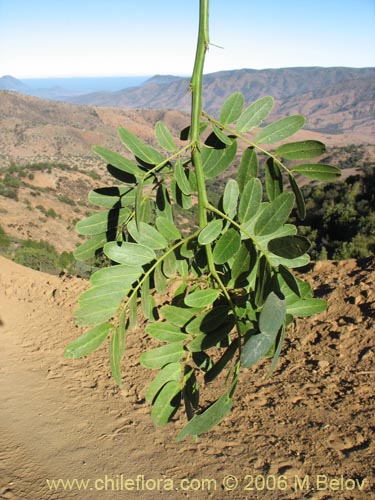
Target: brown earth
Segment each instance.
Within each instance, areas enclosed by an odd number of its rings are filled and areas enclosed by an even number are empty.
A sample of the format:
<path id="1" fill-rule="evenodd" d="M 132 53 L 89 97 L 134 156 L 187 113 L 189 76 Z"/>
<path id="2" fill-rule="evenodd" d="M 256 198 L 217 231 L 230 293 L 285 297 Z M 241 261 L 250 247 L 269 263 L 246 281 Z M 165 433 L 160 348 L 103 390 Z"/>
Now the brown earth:
<path id="1" fill-rule="evenodd" d="M 1 337 L 0 372 L 2 403 L 0 422 L 0 498 L 22 500 L 85 500 L 134 498 L 239 500 L 265 498 L 273 500 L 316 499 L 369 499 L 375 496 L 374 346 L 375 324 L 375 261 L 320 262 L 311 266 L 305 277 L 313 284 L 317 296 L 328 298 L 328 311 L 305 321 L 300 319 L 291 327 L 277 370 L 269 380 L 264 379 L 270 363 L 265 361 L 253 369 L 243 370 L 233 411 L 219 426 L 199 439 L 198 444 L 189 439 L 177 444 L 174 437 L 184 423 L 180 413 L 166 429 L 154 428 L 143 396 L 151 373 L 139 365 L 140 344 L 145 345 L 146 338 L 143 327 L 131 335 L 123 364 L 123 387 L 117 389 L 109 373 L 107 346 L 85 359 L 72 361 L 63 358 L 64 347 L 80 333 L 73 320 L 73 311 L 78 294 L 87 287 L 87 282 L 67 276 L 58 277 L 32 271 L 0 257 L 0 333 Z M 46 479 L 91 479 L 86 489 L 49 490 Z M 230 475 L 239 479 L 238 488 L 230 492 L 223 485 L 224 478 Z M 232 488 L 236 478 L 226 479 L 227 488 Z M 185 478 L 191 483 L 180 483 Z"/>

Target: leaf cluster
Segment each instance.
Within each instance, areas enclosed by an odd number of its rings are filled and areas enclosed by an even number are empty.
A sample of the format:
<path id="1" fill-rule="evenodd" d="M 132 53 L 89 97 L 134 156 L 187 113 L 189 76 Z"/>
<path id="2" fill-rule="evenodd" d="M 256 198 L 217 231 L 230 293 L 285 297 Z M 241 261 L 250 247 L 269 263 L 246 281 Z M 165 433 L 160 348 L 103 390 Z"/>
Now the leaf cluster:
<path id="1" fill-rule="evenodd" d="M 116 383 L 121 384 L 121 365 L 128 333 L 137 328 L 139 307 L 147 323 L 146 332 L 160 345 L 142 353 L 140 360 L 142 365 L 155 371 L 155 377 L 147 388 L 146 399 L 151 405 L 151 417 L 157 425 L 163 426 L 171 419 L 178 408 L 183 405 L 188 421 L 177 437 L 195 436 L 208 431 L 230 411 L 241 368 L 251 367 L 265 357 L 272 358 L 270 373 L 274 370 L 281 351 L 287 325 L 296 317 L 304 317 L 323 311 L 327 303 L 313 297 L 310 285 L 294 275 L 292 270 L 308 264 L 309 241 L 297 233 L 297 228 L 287 221 L 295 205 L 302 220 L 306 215 L 305 202 L 297 181 L 301 175 L 315 180 L 332 180 L 341 174 L 336 167 L 310 161 L 325 153 L 324 143 L 310 140 L 288 143 L 282 142 L 302 128 L 306 119 L 299 115 L 289 116 L 258 129 L 274 107 L 272 97 L 264 97 L 245 107 L 243 95 L 234 92 L 225 102 L 217 119 L 203 113 L 200 143 L 191 142 L 189 127 L 182 131 L 180 140 L 175 139 L 164 123 L 158 122 L 154 129 L 159 148 L 149 145 L 121 126 L 119 136 L 131 158 L 97 146 L 93 149 L 108 163 L 107 170 L 117 181 L 113 187 L 101 187 L 89 193 L 89 201 L 103 210 L 77 222 L 77 232 L 89 238 L 75 250 L 76 259 L 87 260 L 102 250 L 113 265 L 96 271 L 90 278 L 91 287 L 80 296 L 76 317 L 78 324 L 91 328 L 66 348 L 65 356 L 74 358 L 88 355 L 108 340 L 111 370 Z M 229 179 L 216 204 L 198 196 L 198 175 L 203 174 L 204 182 L 219 177 L 239 155 L 239 144 L 244 145 L 236 178 Z M 199 228 L 182 232 L 176 222 L 176 208 L 189 211 L 197 202 L 202 215 Z M 212 405 L 205 408 L 201 394 L 206 385 L 216 379 L 225 386 L 223 393 Z M 161 304 L 157 297 L 169 293 L 169 302 Z M 259 154 L 266 157 L 266 162 L 259 161 Z M 273 144 L 273 153 L 266 148 Z"/>

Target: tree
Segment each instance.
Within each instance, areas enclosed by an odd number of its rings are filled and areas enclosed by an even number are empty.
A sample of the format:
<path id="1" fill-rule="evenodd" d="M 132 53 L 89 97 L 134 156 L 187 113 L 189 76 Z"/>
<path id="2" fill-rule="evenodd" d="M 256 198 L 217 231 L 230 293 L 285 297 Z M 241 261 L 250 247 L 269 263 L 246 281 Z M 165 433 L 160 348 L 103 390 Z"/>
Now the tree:
<path id="1" fill-rule="evenodd" d="M 121 126 L 118 133 L 132 159 L 98 146 L 93 148 L 108 164 L 108 171 L 121 183 L 113 187 L 96 189 L 89 194 L 89 201 L 105 209 L 77 223 L 77 231 L 91 237 L 74 252 L 78 259 L 91 258 L 100 248 L 115 265 L 96 271 L 90 278 L 91 288 L 80 296 L 76 316 L 78 324 L 93 327 L 66 348 L 65 355 L 72 358 L 88 355 L 110 337 L 110 363 L 114 380 L 121 385 L 121 361 L 124 354 L 126 336 L 134 332 L 137 322 L 137 307 L 139 303 L 147 323 L 146 332 L 161 345 L 143 352 L 140 359 L 142 365 L 158 372 L 146 391 L 146 400 L 152 405 L 151 416 L 156 425 L 165 426 L 183 401 L 188 421 L 177 438 L 204 433 L 222 420 L 231 408 L 241 369 L 251 367 L 265 356 L 272 358 L 270 372 L 274 371 L 288 325 L 296 315 L 304 317 L 325 310 L 326 302 L 313 298 L 310 285 L 295 276 L 291 270 L 307 264 L 309 243 L 287 220 L 295 203 L 301 218 L 305 217 L 305 204 L 294 175 L 303 175 L 312 179 L 330 180 L 340 175 L 339 169 L 328 165 L 297 162 L 319 156 L 326 150 L 323 143 L 309 140 L 279 145 L 273 153 L 266 146 L 285 140 L 303 127 L 305 120 L 301 115 L 289 116 L 257 129 L 270 113 L 274 100 L 268 95 L 244 107 L 244 97 L 236 92 L 226 99 L 218 117 L 210 116 L 202 110 L 202 86 L 204 59 L 209 44 L 208 23 L 208 0 L 201 0 L 198 42 L 190 88 L 192 97 L 191 123 L 180 135 L 185 144 L 179 147 L 164 122 L 155 123 L 155 134 L 162 153 Z M 228 181 L 216 206 L 208 197 L 206 184 L 226 170 L 235 158 L 240 142 L 244 147 L 236 178 Z M 196 199 L 198 206 L 198 229 L 182 233 L 175 220 L 175 205 L 189 211 Z M 221 396 L 205 409 L 200 404 L 201 376 L 206 383 L 216 380 L 224 385 Z M 264 186 L 259 177 L 258 153 L 267 156 Z M 173 289 L 170 302 L 161 306 L 156 296 Z M 285 176 L 292 189 L 284 189 Z"/>

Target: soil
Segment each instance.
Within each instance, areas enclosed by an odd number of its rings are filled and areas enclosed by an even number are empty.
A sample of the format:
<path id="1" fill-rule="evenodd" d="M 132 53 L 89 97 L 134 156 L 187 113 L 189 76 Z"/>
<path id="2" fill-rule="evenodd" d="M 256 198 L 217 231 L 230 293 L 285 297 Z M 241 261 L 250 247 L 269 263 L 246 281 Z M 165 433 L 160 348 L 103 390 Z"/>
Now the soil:
<path id="1" fill-rule="evenodd" d="M 375 261 L 320 262 L 309 267 L 305 276 L 314 286 L 317 296 L 326 298 L 329 303 L 328 311 L 307 320 L 299 319 L 290 329 L 277 370 L 270 379 L 265 379 L 270 363 L 266 360 L 253 369 L 244 369 L 232 413 L 218 426 L 195 442 L 190 439 L 177 443 L 175 437 L 184 422 L 180 414 L 165 428 L 156 428 L 152 423 L 143 395 L 152 373 L 139 365 L 140 346 L 146 339 L 143 327 L 130 336 L 123 364 L 123 386 L 116 387 L 109 373 L 107 345 L 87 358 L 76 360 L 63 359 L 63 348 L 82 332 L 74 323 L 73 312 L 78 294 L 88 286 L 86 281 L 64 275 L 59 277 L 32 271 L 0 257 L 0 373 L 2 404 L 0 420 L 0 498 L 21 500 L 182 499 L 242 500 L 264 498 L 273 500 L 316 499 L 375 499 L 375 401 L 374 397 Z M 86 490 L 82 484 L 51 486 L 51 479 L 88 480 Z"/>

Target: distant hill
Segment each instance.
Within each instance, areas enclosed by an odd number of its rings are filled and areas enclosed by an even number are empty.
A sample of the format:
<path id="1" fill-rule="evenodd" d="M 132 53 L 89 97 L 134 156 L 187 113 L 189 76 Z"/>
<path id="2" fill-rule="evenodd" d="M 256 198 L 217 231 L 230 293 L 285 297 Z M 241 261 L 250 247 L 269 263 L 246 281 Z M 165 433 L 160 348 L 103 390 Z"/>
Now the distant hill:
<path id="1" fill-rule="evenodd" d="M 19 80 L 9 75 L 6 75 L 0 78 L 0 90 L 5 90 L 17 92 L 25 94 L 28 94 L 30 90 L 29 87 Z"/>
<path id="2" fill-rule="evenodd" d="M 273 117 L 294 113 L 301 113 L 308 116 L 307 128 L 316 131 L 335 134 L 352 132 L 361 135 L 364 142 L 371 141 L 375 134 L 375 68 L 330 68 L 310 67 L 308 68 L 291 68 L 258 70 L 246 69 L 209 74 L 204 76 L 204 107 L 210 113 L 217 114 L 225 98 L 233 92 L 238 91 L 243 93 L 247 102 L 251 102 L 264 95 L 271 95 L 277 100 Z M 125 108 L 172 109 L 190 111 L 189 78 L 183 78 L 158 75 L 146 81 L 143 85 L 116 92 L 99 92 L 69 99 L 70 102 L 87 105 L 119 107 Z"/>
<path id="3" fill-rule="evenodd" d="M 69 161 L 74 157 L 85 157 L 98 158 L 91 151 L 91 146 L 95 144 L 118 150 L 122 148 L 121 143 L 118 138 L 116 129 L 121 125 L 125 126 L 148 142 L 154 139 L 153 127 L 155 122 L 163 119 L 177 136 L 179 131 L 188 124 L 189 118 L 185 113 L 177 111 L 148 110 L 144 111 L 107 108 L 95 108 L 45 100 L 9 91 L 0 91 L 0 124 L 2 132 L 0 136 L 0 167 L 8 165 L 10 161 L 42 161 L 46 160 Z"/>

